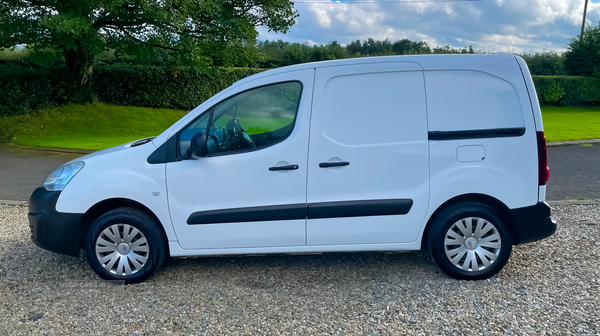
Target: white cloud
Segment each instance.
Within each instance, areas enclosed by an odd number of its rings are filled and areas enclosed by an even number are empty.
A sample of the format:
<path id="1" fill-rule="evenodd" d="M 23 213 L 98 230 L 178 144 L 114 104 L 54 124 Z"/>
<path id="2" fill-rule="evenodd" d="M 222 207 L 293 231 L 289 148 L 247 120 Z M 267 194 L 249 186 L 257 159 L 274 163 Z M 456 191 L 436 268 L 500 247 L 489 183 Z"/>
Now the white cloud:
<path id="1" fill-rule="evenodd" d="M 510 52 L 527 52 L 545 49 L 563 49 L 570 38 L 579 33 L 583 9 L 583 0 L 498 0 L 488 1 L 453 3 L 430 2 L 405 4 L 359 3 L 355 4 L 338 2 L 316 3 L 298 3 L 296 7 L 300 16 L 288 35 L 272 34 L 261 28 L 260 39 L 281 39 L 292 42 L 312 40 L 317 43 L 327 43 L 334 40 L 344 44 L 357 39 L 363 40 L 368 38 L 396 40 L 406 38 L 413 40 L 426 41 L 431 47 L 448 44 L 458 47 L 472 45 L 476 48 Z M 588 17 L 590 21 L 600 21 L 600 3 L 588 3 Z"/>
<path id="2" fill-rule="evenodd" d="M 424 41 L 428 43 L 428 45 L 433 46 L 437 46 L 441 45 L 438 41 L 438 40 L 434 38 L 434 37 L 419 33 L 415 33 L 416 40 L 420 41 Z"/>
<path id="3" fill-rule="evenodd" d="M 490 34 L 490 35 L 482 35 L 479 41 L 471 41 L 458 38 L 457 40 L 464 45 L 472 45 L 479 48 L 495 52 L 517 53 L 519 54 L 533 50 L 551 49 L 552 45 L 551 43 L 534 39 L 523 38 L 515 35 L 510 35 Z"/>
<path id="4" fill-rule="evenodd" d="M 319 25 L 324 28 L 330 27 L 331 23 L 331 19 L 329 13 L 329 8 L 322 7 L 319 5 L 315 5 L 317 6 L 312 6 L 312 9 L 315 16 Z"/>
<path id="5" fill-rule="evenodd" d="M 350 4 L 340 3 L 332 3 L 328 4 L 318 3 L 311 3 L 309 9 L 316 18 L 321 27 L 328 28 L 334 21 L 334 27 L 345 27 L 351 31 L 364 36 L 374 34 L 380 34 L 381 31 L 389 31 L 389 27 L 381 24 L 386 16 L 385 12 L 379 10 L 378 4 L 369 4 L 366 6 L 358 6 Z"/>

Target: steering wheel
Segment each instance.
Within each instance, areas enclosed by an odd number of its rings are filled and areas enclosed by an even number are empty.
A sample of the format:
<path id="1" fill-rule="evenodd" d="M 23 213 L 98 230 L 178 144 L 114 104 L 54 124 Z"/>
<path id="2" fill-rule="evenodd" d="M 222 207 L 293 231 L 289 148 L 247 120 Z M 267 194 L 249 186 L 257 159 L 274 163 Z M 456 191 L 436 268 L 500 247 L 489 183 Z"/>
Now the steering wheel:
<path id="1" fill-rule="evenodd" d="M 236 127 L 235 127 L 242 136 L 251 147 L 255 149 L 256 145 L 252 139 L 241 125 L 238 119 L 236 118 L 234 121 Z"/>

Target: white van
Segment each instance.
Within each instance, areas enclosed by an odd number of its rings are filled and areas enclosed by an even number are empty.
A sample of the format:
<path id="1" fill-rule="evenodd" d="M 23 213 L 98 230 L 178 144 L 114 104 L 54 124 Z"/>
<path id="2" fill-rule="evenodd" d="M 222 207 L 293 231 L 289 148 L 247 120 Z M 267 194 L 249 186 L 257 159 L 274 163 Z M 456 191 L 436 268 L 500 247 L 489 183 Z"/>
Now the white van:
<path id="1" fill-rule="evenodd" d="M 532 79 L 524 61 L 517 56 L 505 55 L 452 55 L 376 57 L 303 64 L 266 71 L 244 79 L 212 97 L 155 138 L 144 139 L 84 156 L 55 170 L 31 196 L 29 217 L 33 243 L 47 250 L 77 256 L 82 248 L 93 270 L 102 278 L 133 283 L 143 281 L 156 271 L 166 257 L 245 254 L 364 251 L 428 250 L 440 269 L 457 279 L 485 279 L 499 272 L 507 262 L 513 246 L 552 236 L 557 227 L 544 197 L 548 171 L 541 114 Z"/>

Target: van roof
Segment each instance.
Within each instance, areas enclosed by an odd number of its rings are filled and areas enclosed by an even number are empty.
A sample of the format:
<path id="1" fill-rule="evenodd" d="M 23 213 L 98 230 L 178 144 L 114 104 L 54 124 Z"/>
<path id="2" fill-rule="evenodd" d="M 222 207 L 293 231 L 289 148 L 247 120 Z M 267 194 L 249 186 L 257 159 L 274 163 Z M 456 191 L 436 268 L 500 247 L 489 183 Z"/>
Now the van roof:
<path id="1" fill-rule="evenodd" d="M 495 72 L 501 68 L 508 66 L 514 68 L 517 64 L 514 55 L 506 54 L 443 54 L 441 55 L 413 55 L 391 56 L 366 57 L 305 63 L 301 64 L 286 66 L 258 73 L 240 80 L 231 86 L 236 86 L 257 79 L 292 71 L 338 66 L 398 62 L 409 62 L 419 64 L 423 70 L 474 70 L 488 72 Z"/>

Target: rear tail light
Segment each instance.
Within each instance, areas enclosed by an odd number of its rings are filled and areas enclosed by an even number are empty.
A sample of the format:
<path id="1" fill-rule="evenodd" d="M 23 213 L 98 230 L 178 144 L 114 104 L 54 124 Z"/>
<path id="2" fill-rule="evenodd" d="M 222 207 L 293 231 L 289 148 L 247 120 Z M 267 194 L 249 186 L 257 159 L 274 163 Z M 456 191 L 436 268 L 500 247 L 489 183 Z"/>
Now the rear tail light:
<path id="1" fill-rule="evenodd" d="M 538 169 L 539 185 L 541 186 L 546 184 L 549 178 L 549 170 L 547 162 L 547 149 L 545 137 L 543 130 L 542 132 L 537 132 L 537 138 L 538 160 Z"/>

